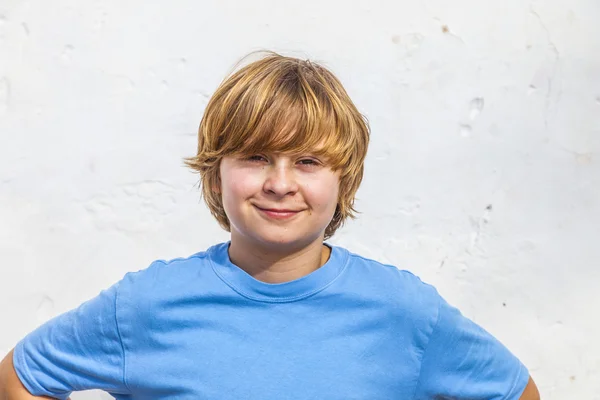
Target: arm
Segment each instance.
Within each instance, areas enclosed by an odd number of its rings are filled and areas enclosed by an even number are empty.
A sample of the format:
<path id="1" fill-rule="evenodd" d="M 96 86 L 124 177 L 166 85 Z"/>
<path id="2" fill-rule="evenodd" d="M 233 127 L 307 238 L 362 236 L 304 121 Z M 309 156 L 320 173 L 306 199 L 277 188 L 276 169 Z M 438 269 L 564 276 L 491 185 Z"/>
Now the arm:
<path id="1" fill-rule="evenodd" d="M 539 396 L 527 369 L 516 356 L 511 353 L 501 342 L 475 323 L 462 315 L 459 310 L 447 303 L 443 298 L 439 297 L 438 318 L 435 326 L 433 326 L 422 358 L 420 376 L 416 391 L 415 399 L 424 400 L 438 397 L 443 398 L 469 399 L 538 400 Z"/>
<path id="2" fill-rule="evenodd" d="M 0 400 L 37 399 L 67 399 L 72 392 L 94 389 L 98 389 L 114 393 L 129 393 L 124 383 L 124 357 L 116 320 L 116 293 L 118 285 L 113 285 L 110 289 L 104 290 L 97 296 L 83 303 L 76 308 L 55 317 L 41 325 L 22 339 L 8 355 L 0 365 Z"/>
<path id="3" fill-rule="evenodd" d="M 0 364 L 0 400 L 18 400 L 41 399 L 51 399 L 48 397 L 39 397 L 31 395 L 23 385 L 17 375 L 13 363 L 13 351 L 10 351 Z"/>
<path id="4" fill-rule="evenodd" d="M 540 395 L 537 388 L 536 384 L 534 382 L 531 377 L 530 377 L 527 385 L 521 397 L 520 396 L 520 400 L 540 400 Z"/>

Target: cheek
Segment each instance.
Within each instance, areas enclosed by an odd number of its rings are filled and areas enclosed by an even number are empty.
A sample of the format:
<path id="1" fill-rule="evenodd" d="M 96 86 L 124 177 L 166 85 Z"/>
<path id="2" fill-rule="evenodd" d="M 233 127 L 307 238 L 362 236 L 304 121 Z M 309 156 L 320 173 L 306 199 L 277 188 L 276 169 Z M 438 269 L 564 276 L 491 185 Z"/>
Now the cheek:
<path id="1" fill-rule="evenodd" d="M 310 195 L 316 207 L 324 212 L 334 211 L 337 205 L 339 190 L 339 182 L 335 179 L 325 179 L 317 183 L 316 181 L 310 188 Z"/>
<path id="2" fill-rule="evenodd" d="M 222 189 L 224 197 L 229 197 L 233 199 L 238 199 L 248 197 L 256 193 L 261 187 L 260 181 L 255 174 L 249 173 L 242 170 L 240 171 L 229 171 L 226 177 L 223 178 Z"/>
<path id="3" fill-rule="evenodd" d="M 222 182 L 221 190 L 222 204 L 232 224 L 238 218 L 240 211 L 240 207 L 248 196 L 245 187 L 243 179 L 238 178 L 229 174 Z"/>

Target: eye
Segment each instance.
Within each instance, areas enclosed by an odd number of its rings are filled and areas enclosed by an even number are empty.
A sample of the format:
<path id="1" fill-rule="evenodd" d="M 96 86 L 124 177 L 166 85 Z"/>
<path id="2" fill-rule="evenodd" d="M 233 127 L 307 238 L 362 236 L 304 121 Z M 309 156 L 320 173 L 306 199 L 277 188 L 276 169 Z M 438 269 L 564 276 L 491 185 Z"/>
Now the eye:
<path id="1" fill-rule="evenodd" d="M 306 158 L 298 161 L 301 165 L 314 166 L 319 165 L 319 163 L 317 160 L 308 158 Z"/>
<path id="2" fill-rule="evenodd" d="M 247 157 L 248 162 L 249 161 L 253 161 L 258 162 L 266 161 L 266 157 L 265 157 L 261 155 L 254 155 Z"/>

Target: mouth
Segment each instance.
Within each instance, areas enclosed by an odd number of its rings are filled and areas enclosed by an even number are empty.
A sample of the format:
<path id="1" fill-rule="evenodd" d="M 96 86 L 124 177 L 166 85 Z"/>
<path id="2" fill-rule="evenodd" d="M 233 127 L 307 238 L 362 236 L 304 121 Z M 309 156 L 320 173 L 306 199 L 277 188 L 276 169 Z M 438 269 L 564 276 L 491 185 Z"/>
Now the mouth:
<path id="1" fill-rule="evenodd" d="M 303 211 L 303 210 L 280 209 L 270 208 L 262 208 L 255 205 L 256 209 L 263 215 L 271 219 L 285 220 L 293 217 Z"/>

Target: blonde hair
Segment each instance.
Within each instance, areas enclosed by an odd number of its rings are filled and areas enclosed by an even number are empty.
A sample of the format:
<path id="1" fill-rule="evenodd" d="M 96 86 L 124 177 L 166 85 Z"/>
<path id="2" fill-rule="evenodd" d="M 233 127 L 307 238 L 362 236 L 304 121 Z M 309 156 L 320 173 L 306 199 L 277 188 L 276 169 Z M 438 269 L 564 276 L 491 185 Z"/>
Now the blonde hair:
<path id="1" fill-rule="evenodd" d="M 341 170 L 338 203 L 333 217 L 325 232 L 325 239 L 330 238 L 348 217 L 355 218 L 354 199 L 362 179 L 370 132 L 368 121 L 356 108 L 339 80 L 324 67 L 308 60 L 283 56 L 268 50 L 264 57 L 245 66 L 225 79 L 208 102 L 199 127 L 197 155 L 185 159 L 185 164 L 199 174 L 203 197 L 212 214 L 226 231 L 230 231 L 230 223 L 223 207 L 221 194 L 214 189 L 220 187 L 219 164 L 223 157 L 233 155 L 252 155 L 265 152 L 315 153 L 328 159 L 328 166 L 335 170 Z"/>

